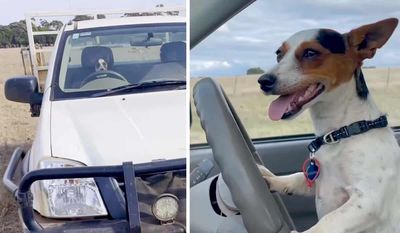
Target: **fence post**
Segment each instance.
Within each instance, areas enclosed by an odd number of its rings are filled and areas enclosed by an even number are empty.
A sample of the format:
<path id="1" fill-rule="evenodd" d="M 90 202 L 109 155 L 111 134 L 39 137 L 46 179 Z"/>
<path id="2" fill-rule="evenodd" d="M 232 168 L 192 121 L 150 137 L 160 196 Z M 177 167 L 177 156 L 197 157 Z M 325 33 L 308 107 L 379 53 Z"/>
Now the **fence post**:
<path id="1" fill-rule="evenodd" d="M 27 75 L 27 73 L 25 61 L 24 52 L 23 48 L 21 48 L 20 52 L 23 65 L 24 69 L 24 75 Z"/>
<path id="2" fill-rule="evenodd" d="M 390 74 L 390 67 L 388 67 L 387 75 L 386 84 L 386 88 L 390 87 L 389 86 Z"/>
<path id="3" fill-rule="evenodd" d="M 237 82 L 238 76 L 236 76 L 235 75 L 234 80 L 233 95 L 236 95 Z"/>

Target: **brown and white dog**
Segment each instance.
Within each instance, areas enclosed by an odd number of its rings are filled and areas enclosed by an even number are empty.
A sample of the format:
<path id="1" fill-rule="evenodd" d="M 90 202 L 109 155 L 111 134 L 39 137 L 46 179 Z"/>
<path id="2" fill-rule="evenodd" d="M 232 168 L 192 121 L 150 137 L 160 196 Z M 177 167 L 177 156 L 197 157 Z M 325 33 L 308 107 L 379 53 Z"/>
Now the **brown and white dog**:
<path id="1" fill-rule="evenodd" d="M 278 64 L 267 73 L 259 78 L 260 87 L 265 94 L 281 95 L 269 106 L 269 116 L 272 120 L 289 119 L 293 118 L 309 107 L 316 135 L 320 136 L 360 120 L 374 120 L 384 115 L 377 107 L 368 92 L 361 70 L 363 60 L 374 56 L 376 50 L 385 44 L 397 26 L 398 20 L 393 17 L 375 23 L 362 26 L 344 34 L 328 29 L 320 29 L 300 31 L 283 43 L 276 53 Z M 324 145 L 315 153 L 315 157 L 320 162 L 321 170 L 313 188 L 309 188 L 302 172 L 284 176 L 276 176 L 264 167 L 260 166 L 260 170 L 272 190 L 285 194 L 315 195 L 318 218 L 318 223 L 305 232 L 314 233 L 400 233 L 400 148 L 391 129 L 386 127 L 376 129 L 342 140 L 335 144 Z"/>

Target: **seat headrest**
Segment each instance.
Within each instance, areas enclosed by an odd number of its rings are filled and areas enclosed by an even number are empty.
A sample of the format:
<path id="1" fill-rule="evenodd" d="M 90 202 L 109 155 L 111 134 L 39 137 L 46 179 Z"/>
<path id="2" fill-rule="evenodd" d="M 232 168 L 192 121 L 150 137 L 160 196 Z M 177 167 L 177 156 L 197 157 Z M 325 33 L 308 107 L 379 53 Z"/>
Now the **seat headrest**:
<path id="1" fill-rule="evenodd" d="M 172 42 L 163 44 L 160 49 L 160 56 L 161 62 L 185 62 L 186 60 L 186 43 L 181 41 L 175 41 L 177 42 Z"/>
<path id="2" fill-rule="evenodd" d="M 81 56 L 81 61 L 82 67 L 90 68 L 94 68 L 98 62 L 99 59 L 104 59 L 107 63 L 108 67 L 112 66 L 114 63 L 114 59 L 113 54 L 111 48 L 102 46 L 94 46 L 92 47 L 87 47 L 83 49 Z"/>

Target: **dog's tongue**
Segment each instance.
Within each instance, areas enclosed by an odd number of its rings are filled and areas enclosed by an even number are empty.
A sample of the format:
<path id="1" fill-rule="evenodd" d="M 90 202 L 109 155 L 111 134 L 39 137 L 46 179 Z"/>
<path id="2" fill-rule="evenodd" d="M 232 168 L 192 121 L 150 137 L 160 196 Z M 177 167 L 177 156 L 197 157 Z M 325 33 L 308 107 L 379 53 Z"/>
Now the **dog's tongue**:
<path id="1" fill-rule="evenodd" d="M 293 94 L 289 95 L 281 96 L 276 99 L 270 104 L 268 114 L 271 120 L 277 121 L 280 120 L 288 108 L 290 104 L 296 96 L 296 94 Z"/>

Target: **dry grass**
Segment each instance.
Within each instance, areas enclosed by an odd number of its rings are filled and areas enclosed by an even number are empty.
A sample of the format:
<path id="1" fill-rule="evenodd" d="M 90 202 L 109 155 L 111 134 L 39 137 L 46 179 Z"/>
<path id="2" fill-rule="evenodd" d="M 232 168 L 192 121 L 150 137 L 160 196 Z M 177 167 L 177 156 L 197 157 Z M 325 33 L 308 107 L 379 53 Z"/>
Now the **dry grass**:
<path id="1" fill-rule="evenodd" d="M 222 86 L 233 104 L 249 134 L 253 138 L 267 137 L 309 133 L 313 132 L 311 121 L 308 112 L 304 113 L 294 120 L 290 121 L 273 122 L 267 118 L 267 108 L 272 100 L 277 97 L 267 97 L 261 94 L 257 81 L 258 75 L 248 75 L 250 76 L 230 77 L 224 77 L 216 79 Z M 389 121 L 392 126 L 400 126 L 400 110 L 399 106 L 400 100 L 400 68 L 391 68 L 388 72 L 388 68 L 379 68 L 375 69 L 364 69 L 364 73 L 373 97 L 382 111 L 389 113 Z M 191 130 L 191 143 L 193 144 L 205 142 L 205 136 L 200 124 L 192 102 L 192 108 L 193 124 Z M 191 79 L 191 88 L 199 80 Z"/>
<path id="2" fill-rule="evenodd" d="M 36 125 L 37 119 L 30 117 L 29 106 L 25 104 L 14 103 L 6 100 L 4 96 L 4 83 L 7 78 L 14 76 L 23 75 L 24 72 L 20 55 L 19 49 L 0 49 L 0 132 L 0 177 L 2 178 L 12 152 L 18 146 L 22 146 L 25 148 L 29 148 L 33 137 L 34 130 Z M 10 193 L 4 189 L 2 182 L 0 182 L 0 232 L 14 233 L 15 232 L 21 232 L 20 224 L 18 218 L 16 203 Z"/>

